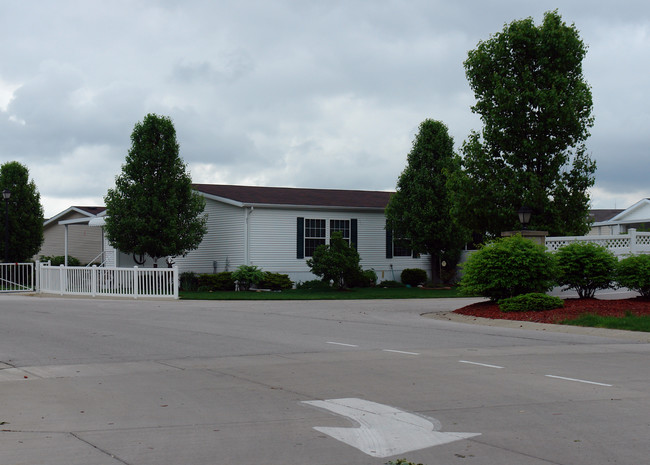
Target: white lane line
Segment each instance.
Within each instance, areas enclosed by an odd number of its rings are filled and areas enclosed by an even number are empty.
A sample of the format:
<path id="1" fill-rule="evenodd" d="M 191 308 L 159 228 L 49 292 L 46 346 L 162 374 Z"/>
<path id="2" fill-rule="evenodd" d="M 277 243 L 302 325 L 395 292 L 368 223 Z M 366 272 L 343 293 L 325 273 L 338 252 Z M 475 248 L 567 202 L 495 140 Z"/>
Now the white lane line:
<path id="1" fill-rule="evenodd" d="M 550 375 L 544 375 L 547 377 L 565 380 L 578 382 L 582 383 L 591 384 L 608 387 L 612 387 L 614 385 L 609 384 L 601 383 L 585 380 L 571 378 L 558 376 Z"/>
<path id="2" fill-rule="evenodd" d="M 475 362 L 460 360 L 459 363 L 463 363 L 475 365 L 492 368 L 501 369 L 505 367 L 500 366 L 487 364 Z"/>
<path id="3" fill-rule="evenodd" d="M 337 345 L 349 347 L 358 347 L 358 345 L 357 345 L 342 343 L 328 341 L 327 344 Z"/>
<path id="4" fill-rule="evenodd" d="M 382 349 L 382 351 L 387 352 L 397 353 L 401 354 L 412 355 L 420 355 L 420 353 L 409 352 L 405 351 L 396 350 L 386 349 Z"/>

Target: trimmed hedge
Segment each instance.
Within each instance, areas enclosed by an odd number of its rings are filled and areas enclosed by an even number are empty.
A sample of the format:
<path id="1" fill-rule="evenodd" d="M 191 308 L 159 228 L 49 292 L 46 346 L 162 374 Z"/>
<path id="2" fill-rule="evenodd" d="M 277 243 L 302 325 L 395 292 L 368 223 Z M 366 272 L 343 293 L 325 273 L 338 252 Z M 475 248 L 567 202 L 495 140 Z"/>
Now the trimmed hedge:
<path id="1" fill-rule="evenodd" d="M 328 282 L 321 280 L 312 280 L 303 282 L 299 282 L 296 287 L 298 289 L 315 290 L 331 290 L 332 288 Z"/>
<path id="2" fill-rule="evenodd" d="M 197 291 L 199 287 L 199 275 L 193 272 L 184 272 L 179 275 L 179 282 L 181 291 Z"/>
<path id="3" fill-rule="evenodd" d="M 401 281 L 406 285 L 416 286 L 424 284 L 427 280 L 427 275 L 426 271 L 421 269 L 415 268 L 411 268 L 407 269 L 404 269 L 401 274 Z"/>
<path id="4" fill-rule="evenodd" d="M 39 260 L 42 262 L 46 262 L 50 261 L 51 266 L 59 266 L 65 264 L 65 256 L 41 256 Z M 81 266 L 81 261 L 74 256 L 68 255 L 68 266 Z"/>
<path id="5" fill-rule="evenodd" d="M 502 312 L 515 312 L 538 311 L 550 310 L 564 307 L 564 302 L 561 298 L 539 293 L 530 293 L 500 300 L 499 299 L 498 306 Z"/>
<path id="6" fill-rule="evenodd" d="M 258 288 L 263 289 L 280 290 L 284 290 L 293 288 L 293 281 L 290 280 L 288 274 L 283 274 L 271 272 L 263 272 L 263 276 L 261 281 L 257 285 Z"/>
<path id="7" fill-rule="evenodd" d="M 201 291 L 235 291 L 235 286 L 234 279 L 231 272 L 222 272 L 215 274 L 199 274 L 198 279 L 199 283 L 198 288 Z"/>

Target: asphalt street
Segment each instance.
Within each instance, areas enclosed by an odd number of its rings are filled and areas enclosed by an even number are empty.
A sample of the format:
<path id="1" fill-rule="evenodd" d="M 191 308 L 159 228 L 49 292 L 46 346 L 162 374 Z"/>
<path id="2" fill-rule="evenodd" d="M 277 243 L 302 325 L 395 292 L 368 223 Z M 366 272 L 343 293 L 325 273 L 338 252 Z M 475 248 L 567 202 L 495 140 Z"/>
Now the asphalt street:
<path id="1" fill-rule="evenodd" d="M 231 464 L 302 464 L 329 465 L 382 464 L 400 457 L 419 464 L 539 465 L 544 464 L 587 465 L 611 463 L 637 465 L 647 462 L 650 434 L 650 344 L 600 333 L 596 335 L 469 324 L 425 317 L 425 313 L 450 311 L 475 299 L 302 302 L 225 302 L 105 300 L 0 295 L 0 464 L 94 465 Z"/>

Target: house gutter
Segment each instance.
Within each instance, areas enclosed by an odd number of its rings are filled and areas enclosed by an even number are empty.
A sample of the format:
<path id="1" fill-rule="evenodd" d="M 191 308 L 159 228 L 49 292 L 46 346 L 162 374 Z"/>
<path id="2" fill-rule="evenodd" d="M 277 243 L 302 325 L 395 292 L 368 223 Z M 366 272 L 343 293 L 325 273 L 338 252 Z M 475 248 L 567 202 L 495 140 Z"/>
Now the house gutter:
<path id="1" fill-rule="evenodd" d="M 332 210 L 355 211 L 384 211 L 386 207 L 374 206 L 347 206 L 325 205 L 284 204 L 272 203 L 259 203 L 243 202 L 204 193 L 200 191 L 195 191 L 205 198 L 218 201 L 226 204 L 243 208 L 269 208 L 293 210 Z"/>

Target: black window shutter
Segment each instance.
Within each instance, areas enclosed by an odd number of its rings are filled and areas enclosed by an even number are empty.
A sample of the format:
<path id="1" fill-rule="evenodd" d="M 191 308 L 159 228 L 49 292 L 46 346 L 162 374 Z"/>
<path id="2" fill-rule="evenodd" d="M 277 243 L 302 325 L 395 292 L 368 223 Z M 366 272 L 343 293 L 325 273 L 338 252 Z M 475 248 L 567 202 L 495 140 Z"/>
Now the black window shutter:
<path id="1" fill-rule="evenodd" d="M 298 217 L 297 220 L 297 259 L 304 259 L 304 217 Z"/>
<path id="2" fill-rule="evenodd" d="M 386 258 L 388 259 L 392 259 L 393 257 L 393 245 L 392 230 L 388 228 L 386 228 Z"/>
<path id="3" fill-rule="evenodd" d="M 358 250 L 358 224 L 357 219 L 351 219 L 350 238 L 351 244 L 352 244 L 354 248 Z"/>

